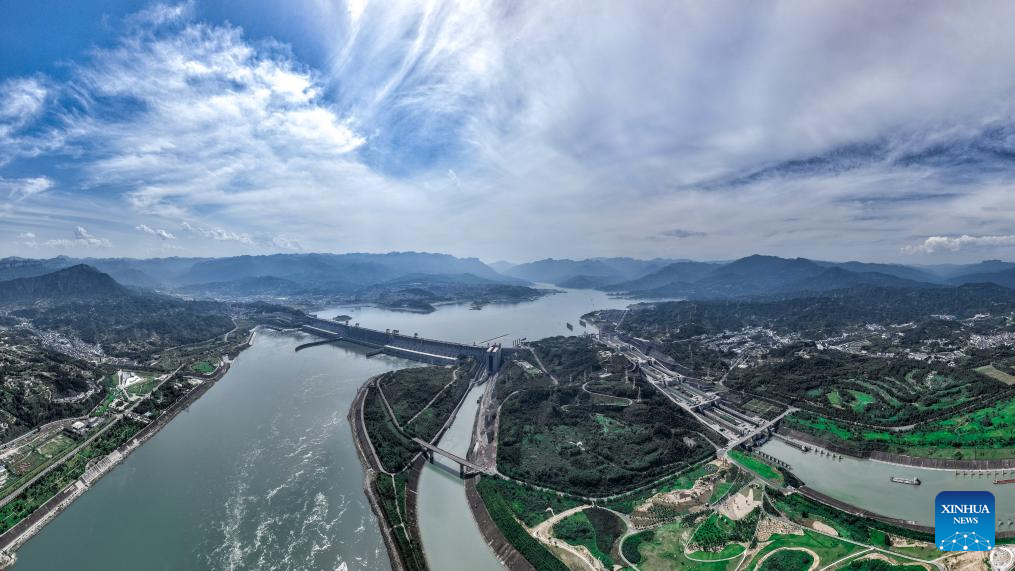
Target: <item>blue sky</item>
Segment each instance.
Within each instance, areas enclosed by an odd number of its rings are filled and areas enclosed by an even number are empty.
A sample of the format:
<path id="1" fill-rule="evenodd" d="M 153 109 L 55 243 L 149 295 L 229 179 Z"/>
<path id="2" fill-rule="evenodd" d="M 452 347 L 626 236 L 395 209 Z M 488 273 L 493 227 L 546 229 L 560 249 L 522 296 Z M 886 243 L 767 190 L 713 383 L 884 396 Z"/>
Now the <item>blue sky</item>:
<path id="1" fill-rule="evenodd" d="M 818 258 L 937 263 L 1015 257 L 1015 99 L 1015 36 L 1007 30 L 1015 5 L 1002 2 L 975 3 L 635 2 L 211 1 L 160 3 L 111 1 L 63 2 L 4 2 L 0 43 L 0 255 L 154 256 L 316 251 L 423 250 L 518 261 L 547 257 L 618 255 L 726 259 L 758 252 Z"/>

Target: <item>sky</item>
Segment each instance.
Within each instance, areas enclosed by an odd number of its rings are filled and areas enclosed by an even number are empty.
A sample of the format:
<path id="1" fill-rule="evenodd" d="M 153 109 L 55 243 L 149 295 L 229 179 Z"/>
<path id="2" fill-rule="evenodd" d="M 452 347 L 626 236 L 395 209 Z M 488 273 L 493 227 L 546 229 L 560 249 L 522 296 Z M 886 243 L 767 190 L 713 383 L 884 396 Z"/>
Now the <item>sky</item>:
<path id="1" fill-rule="evenodd" d="M 1015 258 L 1015 36 L 1015 2 L 818 2 L 546 1 L 200 0 L 178 3 L 107 1 L 0 1 L 0 256 L 213 256 L 285 252 L 430 251 L 516 262 L 551 257 L 616 256 L 727 259 L 758 253 L 826 259 L 934 264 Z"/>

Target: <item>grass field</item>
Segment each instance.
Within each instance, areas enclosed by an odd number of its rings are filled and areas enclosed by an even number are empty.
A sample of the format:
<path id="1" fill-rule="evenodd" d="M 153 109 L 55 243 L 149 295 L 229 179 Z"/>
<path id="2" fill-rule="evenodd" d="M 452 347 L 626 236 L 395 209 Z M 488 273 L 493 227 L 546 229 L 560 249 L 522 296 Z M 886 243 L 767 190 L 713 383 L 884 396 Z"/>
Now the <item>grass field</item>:
<path id="1" fill-rule="evenodd" d="M 192 364 L 190 368 L 194 371 L 201 374 L 209 374 L 213 373 L 216 369 L 215 365 L 206 360 L 202 360 Z"/>
<path id="2" fill-rule="evenodd" d="M 141 396 L 150 393 L 158 383 L 158 379 L 154 377 L 146 377 L 146 380 L 142 382 L 133 384 L 126 388 L 127 393 L 133 396 Z"/>
<path id="3" fill-rule="evenodd" d="M 722 561 L 742 554 L 747 550 L 744 546 L 738 543 L 734 543 L 726 546 L 719 552 L 712 552 L 700 551 L 689 554 L 687 558 L 697 561 Z"/>
<path id="4" fill-rule="evenodd" d="M 684 552 L 685 538 L 690 535 L 691 530 L 686 529 L 682 523 L 676 522 L 657 527 L 651 534 L 651 538 L 642 541 L 638 547 L 638 552 L 641 558 L 638 568 L 642 571 L 667 571 L 671 570 L 682 571 L 730 571 L 736 568 L 741 558 L 737 558 L 727 561 L 709 563 L 692 561 L 685 556 Z"/>
<path id="5" fill-rule="evenodd" d="M 784 485 L 784 479 L 781 473 L 772 466 L 756 457 L 744 453 L 738 450 L 730 450 L 729 455 L 732 459 L 745 468 L 752 471 L 771 483 L 780 486 Z"/>
<path id="6" fill-rule="evenodd" d="M 809 549 L 817 554 L 819 559 L 819 565 L 824 566 L 851 554 L 863 551 L 865 548 L 814 532 L 805 529 L 804 535 L 785 535 L 781 534 L 773 535 L 768 545 L 757 553 L 749 564 L 745 567 L 748 571 L 758 569 L 757 564 L 768 553 L 787 547 L 797 547 Z"/>
<path id="7" fill-rule="evenodd" d="M 988 365 L 974 369 L 980 373 L 988 376 L 1006 384 L 1007 385 L 1011 385 L 1015 384 L 1015 376 L 1008 373 L 997 368 L 993 365 Z"/>

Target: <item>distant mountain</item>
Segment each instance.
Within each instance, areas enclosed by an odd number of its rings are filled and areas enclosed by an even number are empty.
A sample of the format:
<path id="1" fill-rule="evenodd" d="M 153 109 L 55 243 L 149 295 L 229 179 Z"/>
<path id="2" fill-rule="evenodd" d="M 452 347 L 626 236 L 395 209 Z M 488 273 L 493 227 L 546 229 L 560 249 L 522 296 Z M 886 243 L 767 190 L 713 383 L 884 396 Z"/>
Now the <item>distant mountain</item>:
<path id="1" fill-rule="evenodd" d="M 717 263 L 695 262 L 682 261 L 669 264 L 655 271 L 636 279 L 607 286 L 602 289 L 609 291 L 641 291 L 659 288 L 675 283 L 685 283 L 697 281 L 707 276 L 722 265 Z"/>
<path id="2" fill-rule="evenodd" d="M 954 278 L 966 275 L 995 273 L 1015 268 L 1015 262 L 1008 262 L 1000 260 L 986 260 L 973 264 L 948 264 L 922 267 L 922 269 L 946 279 Z"/>
<path id="3" fill-rule="evenodd" d="M 788 259 L 773 256 L 753 255 L 732 262 L 716 269 L 700 280 L 694 282 L 697 289 L 707 291 L 714 296 L 725 297 L 747 295 L 756 295 L 785 290 L 793 284 L 816 277 L 824 272 L 826 268 L 810 260 L 802 258 Z"/>
<path id="4" fill-rule="evenodd" d="M 556 259 L 550 258 L 517 265 L 505 271 L 507 275 L 535 282 L 549 283 L 566 287 L 576 287 L 581 284 L 596 284 L 604 285 L 633 279 L 655 271 L 671 260 L 639 260 L 631 258 L 595 258 L 582 260 Z"/>
<path id="5" fill-rule="evenodd" d="M 614 291 L 623 291 L 634 297 L 663 299 L 668 298 L 720 298 L 829 291 L 861 287 L 914 288 L 934 287 L 941 281 L 930 273 L 903 266 L 884 264 L 818 262 L 802 258 L 789 259 L 770 256 L 754 255 L 725 264 L 709 264 L 689 262 L 676 263 L 639 279 L 605 288 Z"/>
<path id="6" fill-rule="evenodd" d="M 617 282 L 619 278 L 612 276 L 600 276 L 576 275 L 563 280 L 555 284 L 561 287 L 575 289 L 603 289 Z"/>
<path id="7" fill-rule="evenodd" d="M 470 274 L 495 281 L 515 283 L 475 258 L 457 258 L 450 255 L 408 252 L 385 254 L 280 254 L 260 256 L 242 256 L 208 260 L 197 263 L 178 279 L 184 284 L 223 282 L 250 277 L 269 276 L 282 277 L 309 287 L 328 282 L 341 282 L 363 285 L 377 284 L 408 274 Z"/>
<path id="8" fill-rule="evenodd" d="M 379 285 L 412 285 L 453 284 L 487 284 L 502 283 L 497 280 L 493 280 L 468 273 L 462 274 L 428 274 L 414 273 L 412 274 L 407 274 L 385 282 Z"/>
<path id="9" fill-rule="evenodd" d="M 179 292 L 197 296 L 218 297 L 275 296 L 288 296 L 304 291 L 306 288 L 291 280 L 272 276 L 257 276 L 222 282 L 216 282 L 201 284 L 195 284 L 180 288 Z"/>
<path id="10" fill-rule="evenodd" d="M 965 274 L 951 278 L 949 282 L 956 285 L 982 283 L 991 283 L 1010 288 L 1015 288 L 1015 266 L 1001 271 Z"/>
<path id="11" fill-rule="evenodd" d="M 904 265 L 893 264 L 868 263 L 853 261 L 840 263 L 836 262 L 817 262 L 820 264 L 844 269 L 852 272 L 863 273 L 873 273 L 884 274 L 918 282 L 927 282 L 932 283 L 941 282 L 940 277 L 929 271 Z"/>
<path id="12" fill-rule="evenodd" d="M 74 261 L 68 258 L 62 257 L 41 260 L 37 259 L 29 259 L 16 257 L 0 258 L 0 281 L 37 276 L 49 273 L 75 265 Z"/>
<path id="13" fill-rule="evenodd" d="M 860 272 L 847 270 L 839 265 L 828 269 L 816 276 L 804 279 L 785 288 L 789 292 L 814 292 L 838 290 L 867 286 L 871 286 L 891 288 L 915 288 L 942 287 L 931 283 L 907 279 L 887 274 L 876 272 Z"/>
<path id="14" fill-rule="evenodd" d="M 499 273 L 503 273 L 511 268 L 516 266 L 518 264 L 502 260 L 500 260 L 495 262 L 487 264 L 489 266 Z"/>
<path id="15" fill-rule="evenodd" d="M 0 305 L 28 305 L 36 303 L 64 303 L 69 301 L 107 299 L 131 295 L 129 291 L 109 276 L 89 266 L 81 264 L 39 276 L 27 277 L 0 282 Z"/>

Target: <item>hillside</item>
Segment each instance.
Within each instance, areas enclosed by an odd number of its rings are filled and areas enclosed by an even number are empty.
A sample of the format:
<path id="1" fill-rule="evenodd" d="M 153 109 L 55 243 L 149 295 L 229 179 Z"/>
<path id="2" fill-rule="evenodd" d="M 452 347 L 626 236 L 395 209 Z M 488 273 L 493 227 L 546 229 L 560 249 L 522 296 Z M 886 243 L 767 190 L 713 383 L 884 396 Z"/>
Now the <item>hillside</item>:
<path id="1" fill-rule="evenodd" d="M 21 278 L 0 282 L 0 305 L 11 306 L 40 303 L 51 305 L 76 300 L 89 300 L 110 299 L 130 294 L 128 290 L 107 275 L 87 265 L 76 265 L 68 268 L 37 276 Z"/>

